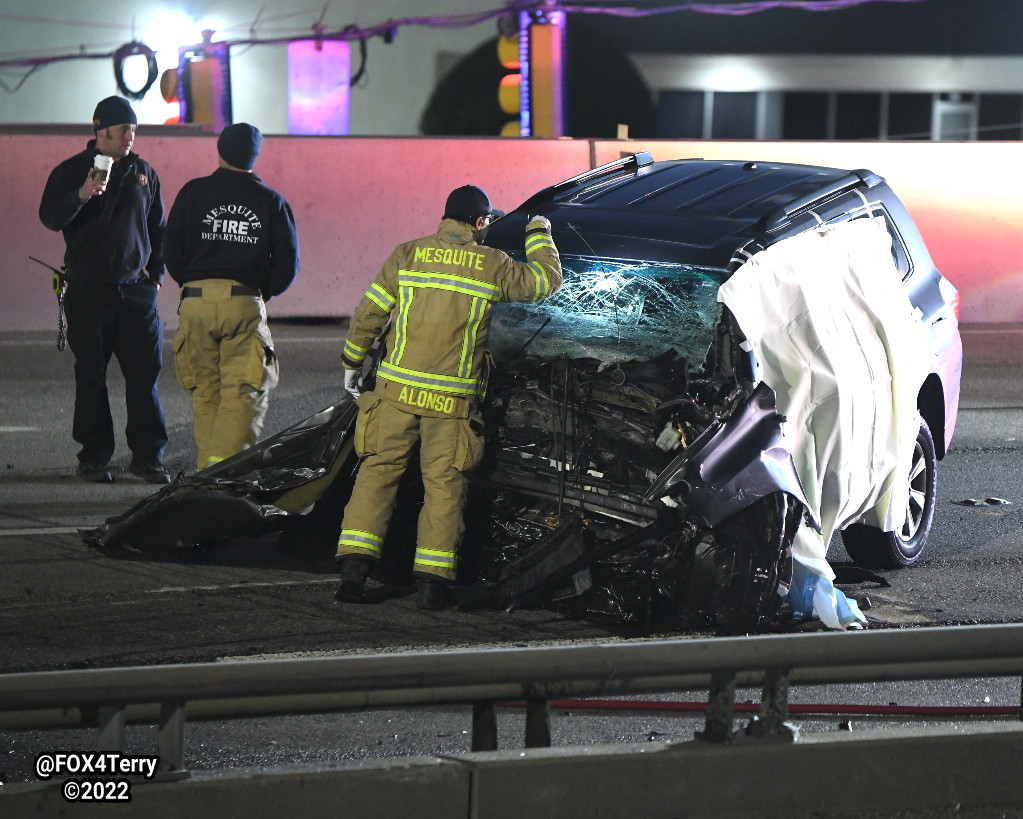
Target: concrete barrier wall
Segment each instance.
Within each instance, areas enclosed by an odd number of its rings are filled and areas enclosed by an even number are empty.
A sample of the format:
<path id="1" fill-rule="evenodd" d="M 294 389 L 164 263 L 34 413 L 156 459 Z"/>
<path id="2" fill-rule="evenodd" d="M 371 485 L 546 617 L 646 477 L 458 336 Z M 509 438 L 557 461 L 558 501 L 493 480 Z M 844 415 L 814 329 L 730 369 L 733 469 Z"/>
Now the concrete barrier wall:
<path id="1" fill-rule="evenodd" d="M 603 745 L 470 753 L 462 755 L 198 773 L 183 781 L 133 783 L 130 803 L 115 806 L 65 801 L 60 782 L 8 785 L 0 789 L 0 811 L 4 816 L 65 817 L 131 816 L 152 819 L 234 815 L 250 817 L 315 816 L 499 819 L 556 816 L 562 819 L 618 818 L 669 819 L 680 816 L 708 819 L 770 817 L 777 819 L 831 815 L 910 816 L 1016 816 L 1023 797 L 1023 735 L 1016 724 L 973 724 L 955 728 L 882 729 L 851 733 L 814 734 L 789 745 L 759 739 L 727 747 L 699 742 Z"/>
<path id="2" fill-rule="evenodd" d="M 1023 322 L 1023 233 L 1019 225 L 1023 194 L 1013 181 L 1023 143 L 883 143 L 701 142 L 411 138 L 307 137 L 268 136 L 257 171 L 266 181 L 283 192 L 295 209 L 302 246 L 303 270 L 292 290 L 269 304 L 270 317 L 334 317 L 349 315 L 383 260 L 395 244 L 435 230 L 448 191 L 470 181 L 487 189 L 498 208 L 514 208 L 536 190 L 627 153 L 649 149 L 657 159 L 694 156 L 807 162 L 849 168 L 867 167 L 889 179 L 916 218 L 939 267 L 963 292 L 962 320 L 973 322 Z M 0 269 L 5 297 L 0 302 L 0 330 L 47 330 L 56 327 L 56 308 L 48 272 L 27 257 L 34 256 L 58 267 L 63 255 L 63 237 L 44 228 L 38 220 L 38 204 L 49 169 L 84 146 L 90 135 L 84 129 L 81 136 L 24 133 L 0 134 L 0 152 L 9 159 L 2 164 Z M 216 168 L 215 138 L 210 135 L 147 135 L 143 128 L 135 147 L 159 172 L 168 209 L 183 182 Z M 167 327 L 175 328 L 178 289 L 171 281 L 160 297 Z"/>
<path id="3" fill-rule="evenodd" d="M 590 148 L 588 142 L 481 139 L 476 140 L 380 138 L 267 137 L 257 169 L 262 179 L 286 195 L 296 214 L 303 264 L 299 279 L 287 293 L 269 303 L 270 316 L 348 316 L 395 244 L 436 230 L 449 190 L 470 182 L 486 188 L 498 208 L 511 209 L 536 190 L 589 168 Z M 56 327 L 56 305 L 47 271 L 27 258 L 31 255 L 59 267 L 65 250 L 61 235 L 45 229 L 38 219 L 39 202 L 49 169 L 85 146 L 87 133 L 80 138 L 52 135 L 0 135 L 0 150 L 31 159 L 6 165 L 2 171 L 3 186 L 13 194 L 0 200 L 0 219 L 4 233 L 0 262 L 6 297 L 0 303 L 0 330 L 43 330 Z M 143 130 L 134 148 L 158 170 L 168 211 L 180 187 L 191 178 L 211 173 L 218 165 L 214 136 L 146 136 Z M 176 327 L 177 286 L 169 280 L 161 295 L 161 309 L 168 327 Z"/>
<path id="4" fill-rule="evenodd" d="M 665 143 L 636 141 L 628 143 L 629 151 L 650 150 L 657 159 L 684 157 L 727 158 L 809 163 L 850 169 L 867 168 L 885 177 L 911 212 L 939 269 L 961 290 L 963 322 L 1023 322 L 1023 179 L 1019 170 L 1023 161 L 1023 142 L 914 143 L 910 142 L 709 142 Z M 598 164 L 619 157 L 621 143 L 595 143 L 594 159 Z"/>

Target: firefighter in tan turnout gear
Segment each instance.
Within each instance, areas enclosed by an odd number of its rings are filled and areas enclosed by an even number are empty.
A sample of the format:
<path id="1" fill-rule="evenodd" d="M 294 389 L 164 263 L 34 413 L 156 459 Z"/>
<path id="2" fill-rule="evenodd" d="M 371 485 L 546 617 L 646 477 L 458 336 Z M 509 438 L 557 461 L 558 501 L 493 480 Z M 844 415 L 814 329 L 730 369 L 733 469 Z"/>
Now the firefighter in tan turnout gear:
<path id="1" fill-rule="evenodd" d="M 288 290 L 300 268 L 298 237 L 292 208 L 281 194 L 261 181 L 254 171 L 264 138 L 259 130 L 248 123 L 235 123 L 224 129 L 217 140 L 219 167 L 210 175 L 189 181 L 181 188 L 168 217 L 165 245 L 168 271 L 181 288 L 180 321 L 175 343 L 175 359 L 178 381 L 191 395 L 198 470 L 205 469 L 256 443 L 262 429 L 271 393 L 279 378 L 279 365 L 267 321 L 266 301 Z"/>
<path id="2" fill-rule="evenodd" d="M 528 223 L 525 236 L 526 262 L 516 262 L 499 250 L 477 244 L 493 219 L 503 213 L 493 210 L 485 191 L 469 184 L 453 191 L 447 199 L 444 216 L 436 234 L 399 245 L 390 255 L 355 311 L 343 352 L 346 390 L 357 396 L 360 410 L 356 426 L 355 447 L 362 460 L 351 497 L 345 509 L 337 552 L 342 577 L 335 600 L 364 603 L 364 583 L 381 554 L 400 479 L 418 442 L 425 497 L 419 520 L 413 571 L 417 582 L 417 607 L 437 610 L 448 604 L 448 587 L 456 578 L 458 551 L 464 528 L 463 509 L 467 488 L 467 476 L 480 462 L 483 452 L 479 408 L 485 389 L 486 346 L 493 308 L 499 301 L 538 301 L 553 295 L 562 284 L 562 268 L 546 217 L 535 216 Z M 359 394 L 358 386 L 363 360 L 393 314 L 373 392 Z"/>

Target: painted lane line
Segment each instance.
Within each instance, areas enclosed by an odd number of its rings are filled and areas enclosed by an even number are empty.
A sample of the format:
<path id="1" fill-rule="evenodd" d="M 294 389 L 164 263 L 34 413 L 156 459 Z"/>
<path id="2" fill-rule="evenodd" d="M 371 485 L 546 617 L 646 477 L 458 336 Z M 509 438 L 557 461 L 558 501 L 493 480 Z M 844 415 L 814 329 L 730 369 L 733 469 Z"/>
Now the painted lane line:
<path id="1" fill-rule="evenodd" d="M 237 589 L 249 589 L 312 585 L 319 584 L 337 584 L 337 576 L 325 579 L 264 582 L 249 582 L 225 584 L 219 584 L 177 587 L 164 587 L 146 590 L 145 594 L 165 594 L 182 593 L 198 591 L 213 591 Z"/>
<path id="2" fill-rule="evenodd" d="M 96 528 L 96 523 L 84 523 L 78 526 L 66 527 L 34 528 L 14 529 L 0 529 L 0 537 L 9 536 L 27 536 L 77 533 L 84 528 Z"/>
<path id="3" fill-rule="evenodd" d="M 42 429 L 38 427 L 22 426 L 0 426 L 0 433 L 32 432 L 40 431 Z"/>

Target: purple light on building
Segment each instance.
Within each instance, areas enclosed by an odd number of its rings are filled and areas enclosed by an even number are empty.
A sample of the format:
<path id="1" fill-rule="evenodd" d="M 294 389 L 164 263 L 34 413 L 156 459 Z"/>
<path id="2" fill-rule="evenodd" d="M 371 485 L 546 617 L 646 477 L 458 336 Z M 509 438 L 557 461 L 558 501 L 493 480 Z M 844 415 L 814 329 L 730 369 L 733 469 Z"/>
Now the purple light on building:
<path id="1" fill-rule="evenodd" d="M 289 133 L 301 135 L 348 135 L 350 128 L 350 48 L 348 42 L 303 40 L 288 44 L 288 103 Z"/>

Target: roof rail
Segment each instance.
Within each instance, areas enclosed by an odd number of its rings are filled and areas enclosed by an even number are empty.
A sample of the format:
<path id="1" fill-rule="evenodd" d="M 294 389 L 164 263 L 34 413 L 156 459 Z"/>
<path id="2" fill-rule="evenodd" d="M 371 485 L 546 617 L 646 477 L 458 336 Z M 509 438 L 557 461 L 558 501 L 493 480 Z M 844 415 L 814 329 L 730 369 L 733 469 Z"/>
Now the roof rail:
<path id="1" fill-rule="evenodd" d="M 578 175 L 561 184 L 577 183 L 601 176 L 612 172 L 625 169 L 628 165 L 635 165 L 637 169 L 653 163 L 654 159 L 650 152 L 639 152 L 621 158 Z"/>
<path id="2" fill-rule="evenodd" d="M 584 172 L 573 177 L 543 189 L 530 197 L 521 205 L 519 210 L 541 201 L 552 198 L 563 191 L 568 190 L 580 184 L 614 174 L 630 168 L 637 170 L 654 162 L 652 154 L 648 152 L 638 152 Z"/>
<path id="3" fill-rule="evenodd" d="M 861 187 L 871 188 L 883 183 L 884 179 L 870 170 L 859 169 L 852 171 L 812 193 L 805 195 L 777 208 L 762 218 L 762 229 L 766 232 L 774 231 L 786 223 L 796 214 L 818 203 L 845 192 Z"/>

